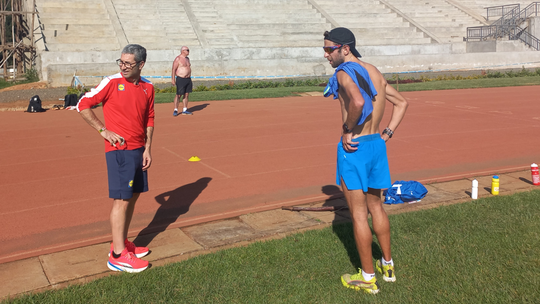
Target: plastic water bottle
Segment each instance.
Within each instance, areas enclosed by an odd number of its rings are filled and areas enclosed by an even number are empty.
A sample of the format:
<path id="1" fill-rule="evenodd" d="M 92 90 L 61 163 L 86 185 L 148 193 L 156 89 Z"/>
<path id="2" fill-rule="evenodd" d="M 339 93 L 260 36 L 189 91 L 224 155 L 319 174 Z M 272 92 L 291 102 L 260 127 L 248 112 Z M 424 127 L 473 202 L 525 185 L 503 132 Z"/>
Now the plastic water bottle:
<path id="1" fill-rule="evenodd" d="M 478 197 L 478 182 L 475 178 L 472 182 L 472 186 L 471 197 L 473 199 L 477 199 Z"/>
<path id="2" fill-rule="evenodd" d="M 532 163 L 534 164 L 531 164 L 531 169 L 532 179 L 533 185 L 540 185 L 540 181 L 539 168 L 537 164 L 536 163 Z"/>
<path id="3" fill-rule="evenodd" d="M 499 177 L 496 175 L 494 175 L 492 179 L 491 190 L 491 194 L 494 195 L 499 195 Z"/>

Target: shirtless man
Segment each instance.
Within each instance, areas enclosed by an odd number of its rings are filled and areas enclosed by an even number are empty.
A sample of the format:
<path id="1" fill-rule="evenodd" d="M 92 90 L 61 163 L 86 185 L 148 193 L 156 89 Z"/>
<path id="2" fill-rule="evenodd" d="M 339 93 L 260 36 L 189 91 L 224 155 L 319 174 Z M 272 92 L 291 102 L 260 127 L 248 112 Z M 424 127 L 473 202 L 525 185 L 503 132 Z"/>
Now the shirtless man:
<path id="1" fill-rule="evenodd" d="M 193 92 L 192 91 L 191 68 L 190 60 L 187 56 L 189 55 L 189 48 L 186 46 L 182 46 L 181 50 L 181 54 L 176 57 L 173 63 L 172 70 L 172 79 L 171 81 L 173 85 L 176 85 L 177 90 L 174 101 L 174 109 L 173 116 L 179 116 L 178 107 L 179 101 L 182 95 L 184 96 L 183 101 L 183 111 L 180 113 L 183 115 L 192 115 L 192 113 L 187 110 L 189 93 Z"/>
<path id="2" fill-rule="evenodd" d="M 377 270 L 382 273 L 385 281 L 392 282 L 396 280 L 390 245 L 390 226 L 388 217 L 382 205 L 381 190 L 391 186 L 391 182 L 386 152 L 385 142 L 391 137 L 403 118 L 408 105 L 406 100 L 394 89 L 388 85 L 382 74 L 373 65 L 357 60 L 361 56 L 355 48 L 355 38 L 353 33 L 345 28 L 336 28 L 324 34 L 324 45 L 325 57 L 336 70 L 325 91 L 325 96 L 334 95 L 334 99 L 339 98 L 341 106 L 343 125 L 342 139 L 338 145 L 336 183 L 341 185 L 353 220 L 353 231 L 362 266 L 358 274 L 344 274 L 341 278 L 343 286 L 373 294 L 379 293 L 380 288 L 376 278 L 372 258 L 372 236 L 368 221 L 368 213 L 372 216 L 373 229 L 383 252 L 383 258 L 375 263 Z M 380 134 L 379 127 L 385 108 L 385 99 L 393 105 L 392 116 L 387 128 Z"/>

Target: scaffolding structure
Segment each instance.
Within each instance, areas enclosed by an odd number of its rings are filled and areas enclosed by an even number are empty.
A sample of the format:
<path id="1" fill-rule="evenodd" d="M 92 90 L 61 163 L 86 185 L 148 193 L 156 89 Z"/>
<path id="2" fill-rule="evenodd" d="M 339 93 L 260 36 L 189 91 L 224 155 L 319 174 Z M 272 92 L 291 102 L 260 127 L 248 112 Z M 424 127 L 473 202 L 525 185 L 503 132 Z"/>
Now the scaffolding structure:
<path id="1" fill-rule="evenodd" d="M 37 14 L 35 0 L 0 0 L 0 67 L 3 71 L 3 76 L 4 80 L 16 80 L 25 73 L 29 69 L 34 67 L 36 56 L 36 49 L 34 39 L 34 25 L 35 15 Z M 25 3 L 31 4 L 30 9 L 25 10 Z M 11 64 L 11 69 L 7 66 Z"/>

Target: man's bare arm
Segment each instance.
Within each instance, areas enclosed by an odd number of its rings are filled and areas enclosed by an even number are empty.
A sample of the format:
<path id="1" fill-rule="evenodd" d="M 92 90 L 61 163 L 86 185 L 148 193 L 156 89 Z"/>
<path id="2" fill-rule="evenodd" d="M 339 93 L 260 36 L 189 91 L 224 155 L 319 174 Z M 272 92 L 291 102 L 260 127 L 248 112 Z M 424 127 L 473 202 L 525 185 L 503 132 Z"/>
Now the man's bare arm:
<path id="1" fill-rule="evenodd" d="M 147 127 L 146 130 L 146 137 L 145 150 L 143 154 L 143 170 L 147 170 L 151 165 L 152 161 L 151 152 L 152 139 L 153 135 L 154 127 Z"/>
<path id="2" fill-rule="evenodd" d="M 175 81 L 176 72 L 178 68 L 178 56 L 173 62 L 171 78 L 171 82 L 174 86 L 176 84 Z"/>
<path id="3" fill-rule="evenodd" d="M 386 98 L 389 102 L 393 104 L 392 114 L 388 127 L 393 133 L 397 129 L 403 118 L 408 107 L 408 103 L 406 99 L 395 89 L 391 85 L 387 84 L 386 87 Z M 386 142 L 390 138 L 386 133 L 381 136 Z"/>
<path id="4" fill-rule="evenodd" d="M 340 87 L 343 88 L 345 94 L 347 99 L 349 100 L 349 104 L 347 110 L 347 116 L 345 122 L 351 131 L 355 127 L 362 113 L 363 107 L 365 102 L 358 88 L 355 83 L 346 72 L 340 71 L 337 76 Z"/>
<path id="5" fill-rule="evenodd" d="M 339 71 L 337 75 L 338 81 L 341 89 L 340 98 L 343 102 L 344 99 L 348 100 L 348 105 L 346 111 L 346 115 L 342 115 L 346 118 L 344 122 L 347 126 L 349 130 L 353 130 L 357 125 L 357 123 L 361 115 L 365 101 L 354 81 L 350 77 L 345 71 Z M 353 136 L 353 132 L 342 134 L 342 144 L 344 149 L 349 152 L 357 151 L 357 148 L 352 140 Z"/>

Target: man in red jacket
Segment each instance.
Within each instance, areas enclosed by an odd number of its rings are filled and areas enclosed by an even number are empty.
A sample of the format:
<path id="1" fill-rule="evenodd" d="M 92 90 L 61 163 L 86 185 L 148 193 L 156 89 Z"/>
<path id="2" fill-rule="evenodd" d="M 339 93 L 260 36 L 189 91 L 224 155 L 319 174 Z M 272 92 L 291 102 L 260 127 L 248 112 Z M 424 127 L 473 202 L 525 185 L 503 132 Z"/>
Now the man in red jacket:
<path id="1" fill-rule="evenodd" d="M 152 163 L 151 150 L 152 138 L 154 127 L 154 87 L 149 81 L 141 77 L 141 72 L 146 60 L 146 49 L 140 45 L 130 44 L 123 49 L 120 59 L 116 61 L 120 68 L 120 73 L 107 77 L 96 87 L 82 97 L 78 104 L 77 108 L 84 120 L 104 138 L 109 186 L 109 197 L 113 199 L 113 204 L 110 216 L 113 241 L 109 255 L 108 266 L 113 271 L 139 272 L 145 270 L 148 266 L 148 261 L 139 259 L 149 253 L 148 247 L 137 247 L 131 242 L 127 240 L 127 234 L 134 210 L 135 205 L 140 193 L 148 191 L 147 170 Z M 101 103 L 103 107 L 104 123 L 98 119 L 91 107 Z"/>

